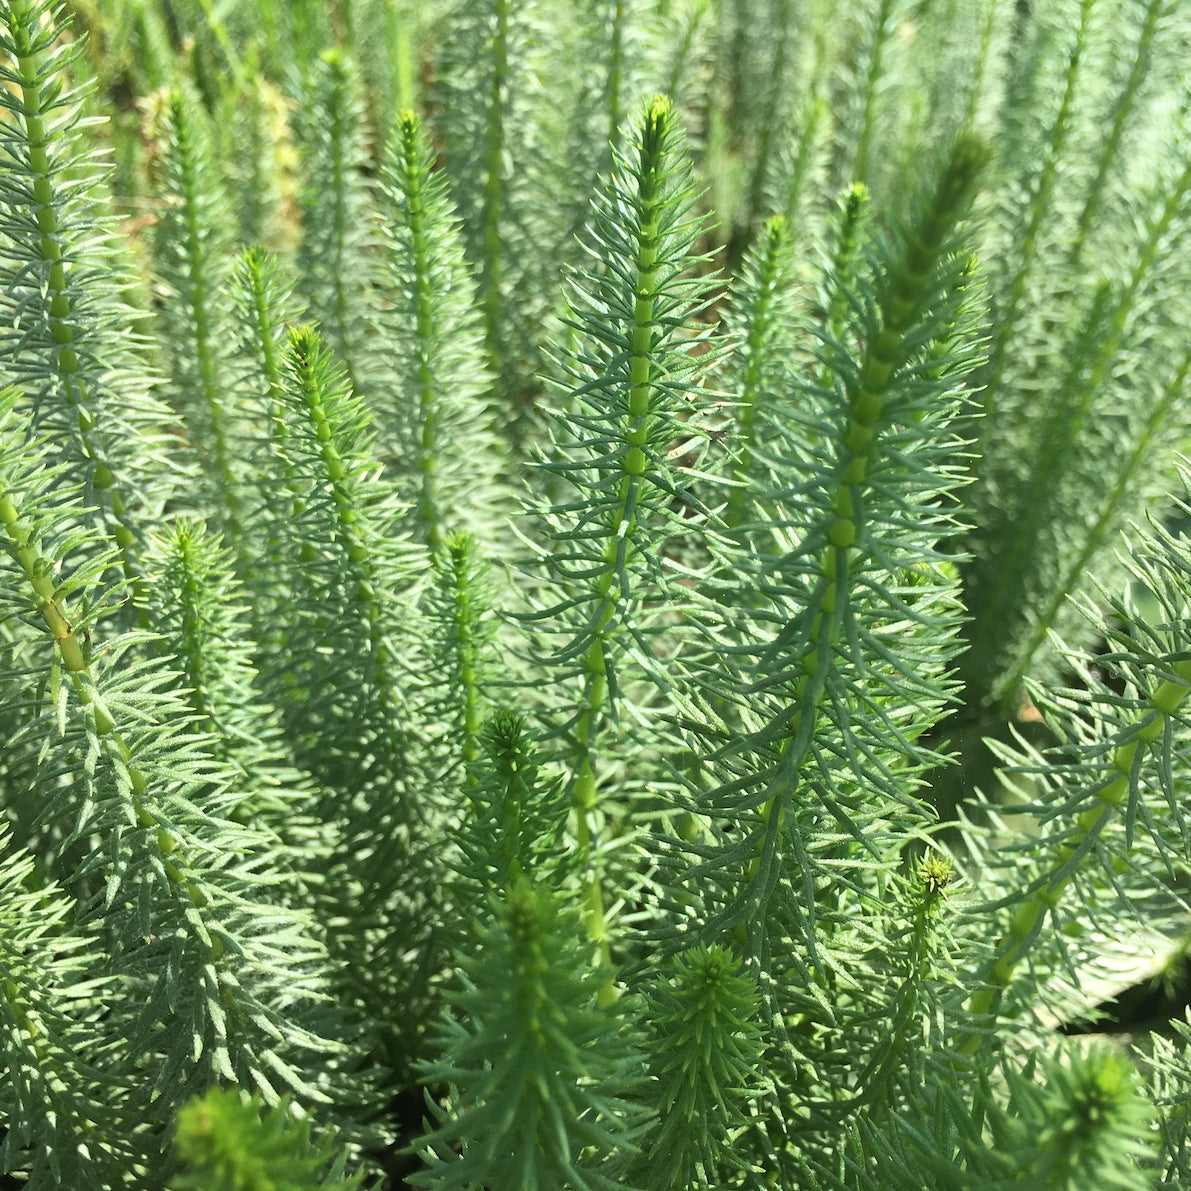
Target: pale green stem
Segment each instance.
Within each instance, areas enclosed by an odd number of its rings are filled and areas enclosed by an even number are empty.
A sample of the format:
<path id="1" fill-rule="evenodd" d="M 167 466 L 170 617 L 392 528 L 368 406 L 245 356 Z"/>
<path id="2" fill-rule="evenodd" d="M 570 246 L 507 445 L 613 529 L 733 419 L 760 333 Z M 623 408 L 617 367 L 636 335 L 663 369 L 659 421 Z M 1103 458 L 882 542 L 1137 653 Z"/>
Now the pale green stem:
<path id="1" fill-rule="evenodd" d="M 149 627 L 146 609 L 147 592 L 141 568 L 135 554 L 136 533 L 126 514 L 127 510 L 95 434 L 97 423 L 93 397 L 88 393 L 75 346 L 78 335 L 60 242 L 62 233 L 54 201 L 53 177 L 47 147 L 49 138 L 43 115 L 38 55 L 33 46 L 29 20 L 31 9 L 24 12 L 14 11 L 13 36 L 33 181 L 32 191 L 40 239 L 37 247 L 50 268 L 47 280 L 49 325 L 57 348 L 56 367 L 63 394 L 75 414 L 76 439 L 90 473 L 92 488 L 112 519 L 112 535 L 117 546 L 125 579 L 130 588 L 140 627 Z"/>
<path id="2" fill-rule="evenodd" d="M 1070 130 L 1081 63 L 1091 11 L 1097 0 L 1082 0 L 1080 24 L 1064 77 L 1064 90 L 1045 157 L 1045 161 L 1036 183 L 1025 226 L 1017 240 L 1017 265 L 1003 301 L 999 305 L 996 331 L 990 351 L 989 378 L 984 390 L 984 425 L 995 425 L 994 413 L 1013 335 L 1016 330 L 1028 282 L 1038 250 L 1039 239 L 1046 226 L 1046 219 Z"/>
<path id="3" fill-rule="evenodd" d="M 485 169 L 481 223 L 483 234 L 481 272 L 481 301 L 484 314 L 486 351 L 492 374 L 499 377 L 505 374 L 502 364 L 504 348 L 504 299 L 502 293 L 504 250 L 501 226 L 504 215 L 505 189 L 504 171 L 505 135 L 505 95 L 509 82 L 509 0 L 493 0 L 496 25 L 491 45 L 491 76 L 486 116 L 485 139 Z"/>
<path id="4" fill-rule="evenodd" d="M 1097 791 L 1094 803 L 1077 817 L 1074 832 L 1062 843 L 1050 878 L 1016 908 L 999 948 L 998 956 L 982 987 L 969 998 L 968 1013 L 978 1018 L 994 1014 L 1004 992 L 1008 987 L 1019 963 L 1026 957 L 1048 914 L 1055 910 L 1079 869 L 1070 862 L 1090 840 L 1107 826 L 1129 796 L 1138 752 L 1163 738 L 1167 721 L 1185 700 L 1191 681 L 1191 661 L 1181 659 L 1172 666 L 1176 678 L 1164 680 L 1149 697 L 1149 708 L 1140 713 L 1127 739 L 1115 750 L 1110 766 L 1110 779 Z M 987 1035 L 973 1032 L 962 1046 L 967 1055 L 979 1052 Z"/>
<path id="5" fill-rule="evenodd" d="M 420 444 L 418 463 L 421 479 L 418 515 L 427 544 L 433 552 L 442 545 L 444 530 L 443 517 L 438 490 L 437 464 L 438 458 L 438 396 L 433 351 L 437 331 L 435 315 L 434 284 L 426 234 L 426 214 L 422 186 L 424 171 L 417 121 L 411 112 L 400 115 L 400 149 L 403 159 L 403 171 L 408 181 L 407 199 L 413 251 L 411 265 L 414 278 L 416 318 L 418 408 L 420 427 Z"/>
<path id="6" fill-rule="evenodd" d="M 853 181 L 864 182 L 868 181 L 870 148 L 875 120 L 876 98 L 882 72 L 884 51 L 889 35 L 889 26 L 894 0 L 881 0 L 874 32 L 874 45 L 869 59 L 863 94 L 864 98 L 862 114 L 851 171 Z"/>
<path id="7" fill-rule="evenodd" d="M 1059 390 L 1061 416 L 1052 416 L 1037 437 L 1033 465 L 1028 469 L 1025 490 L 1017 506 L 1020 511 L 1010 544 L 987 594 L 981 597 L 983 605 L 998 615 L 1020 583 L 1023 561 L 1034 546 L 1038 530 L 1051 503 L 1055 481 L 1053 471 L 1042 464 L 1042 456 L 1057 453 L 1056 443 L 1072 448 L 1097 396 L 1101 395 L 1142 286 L 1157 260 L 1158 251 L 1191 189 L 1191 164 L 1189 160 L 1158 216 L 1148 227 L 1146 240 L 1127 285 L 1116 304 L 1106 333 L 1092 327 L 1098 336 L 1091 366 L 1084 377 L 1085 362 L 1082 356 L 1072 364 Z M 1053 621 L 1040 619 L 1022 664 L 1014 667 L 995 692 L 1002 698 L 1013 692 L 1025 672 L 1024 667 L 1042 643 Z M 1071 588 L 1057 590 L 1049 605 L 1055 616 Z M 1073 407 L 1064 398 L 1079 389 L 1080 403 Z"/>
<path id="8" fill-rule="evenodd" d="M 1055 619 L 1105 540 L 1112 526 L 1117 523 L 1122 503 L 1130 485 L 1151 458 L 1151 450 L 1160 433 L 1168 429 L 1167 420 L 1177 403 L 1183 400 L 1185 383 L 1191 366 L 1191 353 L 1185 355 L 1175 376 L 1165 389 L 1161 398 L 1152 405 L 1143 430 L 1111 488 L 1102 501 L 1096 518 L 1084 537 L 1079 551 L 1065 571 L 1050 600 L 1037 619 L 1037 624 L 1012 669 L 1013 675 L 1025 676 L 1037 651 L 1044 643 Z"/>
<path id="9" fill-rule="evenodd" d="M 117 772 L 125 774 L 137 825 L 154 831 L 162 869 L 169 881 L 185 893 L 198 912 L 209 903 L 203 888 L 185 874 L 186 862 L 177 852 L 178 838 L 153 812 L 144 800 L 149 780 L 134 760 L 134 754 L 97 688 L 90 664 L 90 648 L 78 635 L 60 603 L 51 565 L 38 551 L 33 533 L 20 523 L 19 513 L 10 495 L 0 489 L 0 518 L 9 539 L 11 551 L 31 586 L 39 613 L 45 622 L 81 705 L 90 711 L 97 736 Z M 209 932 L 199 915 L 192 921 L 213 965 L 221 958 L 224 950 L 221 940 Z"/>
<path id="10" fill-rule="evenodd" d="M 619 590 L 619 576 L 625 572 L 636 523 L 635 506 L 648 463 L 645 448 L 648 441 L 654 380 L 653 346 L 661 211 L 659 141 L 669 110 L 668 101 L 656 100 L 647 113 L 638 184 L 639 220 L 635 266 L 636 280 L 630 348 L 628 407 L 629 427 L 625 434 L 622 473 L 617 486 L 616 531 L 606 539 L 602 552 L 603 571 L 597 583 L 598 605 L 595 613 L 593 636 L 583 660 L 584 686 L 575 733 L 579 756 L 572 797 L 576 813 L 579 853 L 590 874 L 586 897 L 585 922 L 590 939 L 598 945 L 603 960 L 610 960 L 601 876 L 592 864 L 592 819 L 597 802 L 594 740 L 608 703 L 607 654 L 618 597 L 625 601 L 631 593 Z M 606 1004 L 616 996 L 610 980 L 599 995 Z"/>
<path id="11" fill-rule="evenodd" d="M 785 219 L 781 216 L 773 216 L 766 225 L 763 251 L 757 270 L 758 284 L 747 331 L 743 352 L 746 363 L 740 386 L 736 433 L 737 465 L 735 471 L 736 486 L 730 489 L 724 516 L 725 526 L 731 531 L 737 531 L 744 520 L 748 505 L 747 481 L 750 474 L 752 459 L 752 441 L 759 400 L 763 397 L 763 384 L 769 353 L 769 338 L 771 331 L 771 309 L 780 278 L 779 257 L 785 243 Z"/>
<path id="12" fill-rule="evenodd" d="M 182 241 L 186 279 L 186 298 L 201 397 L 206 407 L 211 441 L 205 444 L 214 465 L 215 478 L 223 504 L 229 541 L 239 556 L 243 549 L 243 528 L 240 499 L 227 441 L 227 419 L 223 397 L 223 387 L 213 342 L 216 332 L 213 324 L 209 278 L 210 256 L 205 240 L 198 194 L 196 131 L 184 109 L 184 100 L 178 96 L 173 103 L 173 123 L 178 145 L 184 237 Z"/>

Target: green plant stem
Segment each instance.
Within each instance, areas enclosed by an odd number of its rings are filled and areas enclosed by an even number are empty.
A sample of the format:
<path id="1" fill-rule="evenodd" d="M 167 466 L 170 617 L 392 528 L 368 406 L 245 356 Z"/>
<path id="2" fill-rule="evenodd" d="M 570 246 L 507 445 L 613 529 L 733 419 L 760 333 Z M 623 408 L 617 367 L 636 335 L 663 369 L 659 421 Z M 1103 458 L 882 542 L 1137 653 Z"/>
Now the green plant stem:
<path id="1" fill-rule="evenodd" d="M 398 116 L 399 142 L 407 188 L 408 223 L 413 247 L 412 271 L 415 285 L 418 404 L 418 418 L 421 429 L 418 458 L 420 481 L 418 516 L 426 542 L 433 552 L 443 544 L 444 520 L 438 489 L 437 473 L 439 453 L 437 379 L 434 365 L 433 348 L 437 335 L 435 279 L 433 275 L 427 241 L 426 212 L 422 190 L 424 178 L 423 153 L 418 120 L 412 111 L 402 111 Z"/>
<path id="2" fill-rule="evenodd" d="M 764 110 L 759 122 L 758 142 L 753 153 L 746 207 L 746 228 L 750 230 L 761 216 L 767 195 L 767 181 L 772 160 L 774 139 L 787 133 L 782 105 L 787 78 L 790 72 L 790 45 L 793 33 L 793 18 L 791 0 L 779 0 L 776 18 L 777 25 L 765 88 Z"/>
<path id="3" fill-rule="evenodd" d="M 582 663 L 584 683 L 575 735 L 579 757 L 572 797 L 577 819 L 577 839 L 581 860 L 590 873 L 585 903 L 585 924 L 603 959 L 610 959 L 600 874 L 592 864 L 592 819 L 597 803 L 594 743 L 600 720 L 608 706 L 607 649 L 614 631 L 612 626 L 618 599 L 628 599 L 621 576 L 626 574 L 635 525 L 639 491 L 647 472 L 648 460 L 645 449 L 649 437 L 654 376 L 653 343 L 659 274 L 658 267 L 663 167 L 661 150 L 664 128 L 672 118 L 669 101 L 655 98 L 645 117 L 638 172 L 638 226 L 635 261 L 635 289 L 630 342 L 628 420 L 617 490 L 615 523 L 604 543 L 593 634 Z"/>
<path id="4" fill-rule="evenodd" d="M 449 571 L 450 591 L 453 605 L 455 681 L 450 684 L 451 689 L 461 691 L 462 723 L 463 738 L 460 744 L 460 752 L 464 765 L 464 782 L 469 786 L 475 782 L 474 765 L 480 755 L 479 737 L 482 718 L 483 697 L 479 686 L 480 644 L 476 639 L 475 628 L 479 611 L 473 579 L 476 557 L 475 540 L 467 536 L 453 535 L 442 548 Z"/>
<path id="5" fill-rule="evenodd" d="M 752 884 L 770 870 L 784 823 L 786 803 L 799 782 L 801 769 L 812 749 L 817 716 L 847 600 L 851 562 L 863 545 L 863 488 L 876 455 L 885 401 L 906 358 L 905 338 L 917 320 L 954 227 L 965 213 L 985 154 L 979 142 L 966 137 L 957 142 L 928 207 L 908 233 L 903 256 L 890 266 L 890 275 L 879 305 L 877 327 L 865 340 L 857 384 L 850 396 L 847 427 L 837 446 L 832 474 L 840 476 L 822 529 L 827 541 L 821 552 L 816 585 L 809 602 L 814 611 L 804 637 L 806 642 L 795 665 L 799 668 L 785 737 L 779 747 L 779 771 L 758 814 L 761 829 L 745 874 Z M 747 923 L 737 923 L 737 941 L 747 945 Z"/>
<path id="6" fill-rule="evenodd" d="M 509 52 L 509 0 L 492 0 L 496 26 L 491 41 L 491 72 L 484 133 L 485 157 L 481 220 L 483 257 L 480 272 L 480 300 L 484 314 L 486 350 L 492 375 L 502 376 L 503 343 L 505 322 L 502 288 L 504 257 L 504 246 L 501 226 L 504 215 L 505 187 L 504 169 L 505 139 L 505 105 L 510 73 Z"/>
<path id="7" fill-rule="evenodd" d="M 1169 429 L 1168 420 L 1172 412 L 1184 398 L 1185 386 L 1191 367 L 1191 351 L 1184 357 L 1175 375 L 1164 389 L 1161 398 L 1151 406 L 1144 428 L 1116 476 L 1114 483 L 1102 500 L 1096 518 L 1084 536 L 1079 551 L 1065 570 L 1048 603 L 1039 616 L 1036 626 L 1012 671 L 1020 678 L 1026 674 L 1034 656 L 1044 643 L 1056 617 L 1105 541 L 1113 525 L 1117 524 L 1124 498 L 1131 484 L 1144 469 L 1162 432 Z"/>
<path id="8" fill-rule="evenodd" d="M 780 256 L 786 246 L 786 218 L 777 214 L 766 222 L 757 269 L 757 284 L 751 307 L 743 351 L 746 365 L 740 382 L 735 436 L 736 450 L 735 486 L 730 489 L 724 516 L 725 527 L 733 533 L 739 531 L 748 510 L 748 493 L 746 487 L 752 463 L 752 443 L 759 403 L 763 395 L 763 383 L 771 355 L 767 349 L 772 327 L 772 310 L 780 282 L 785 280 L 779 268 Z"/>
<path id="9" fill-rule="evenodd" d="M 999 11 L 998 0 L 988 0 L 986 7 L 986 19 L 982 30 L 980 46 L 976 58 L 976 67 L 970 83 L 964 121 L 962 127 L 966 130 L 971 130 L 974 126 L 982 98 L 990 61 L 995 29 L 995 19 Z"/>
<path id="10" fill-rule="evenodd" d="M 1127 129 L 1131 113 L 1139 97 L 1151 64 L 1160 18 L 1170 0 L 1149 0 L 1128 76 L 1114 104 L 1107 137 L 1102 140 L 1095 175 L 1090 185 L 1068 252 L 1067 264 L 1074 272 L 1078 267 L 1101 205 L 1110 193 L 1106 183 Z"/>
<path id="11" fill-rule="evenodd" d="M 210 453 L 230 543 L 238 556 L 243 548 L 243 520 L 241 503 L 227 438 L 228 420 L 224 405 L 224 390 L 215 348 L 216 329 L 211 308 L 214 297 L 211 273 L 211 258 L 199 196 L 201 164 L 192 120 L 186 110 L 187 100 L 180 92 L 171 97 L 171 124 L 177 143 L 183 234 L 182 242 L 185 282 L 182 295 L 188 312 L 187 324 L 192 341 L 200 398 L 206 408 L 206 425 L 211 440 L 202 445 Z"/>
<path id="12" fill-rule="evenodd" d="M 1106 329 L 1099 314 L 1111 295 L 1111 287 L 1105 282 L 1098 292 L 1087 327 L 1091 339 L 1071 361 L 1050 412 L 1035 438 L 1034 461 L 1026 471 L 1027 476 L 1007 551 L 999 565 L 982 604 L 996 616 L 1003 615 L 1006 603 L 1015 597 L 1024 566 L 1053 506 L 1056 487 L 1053 469 L 1045 465 L 1045 458 L 1061 458 L 1074 448 L 1096 398 L 1103 392 L 1142 286 L 1156 262 L 1160 248 L 1191 191 L 1191 162 L 1189 158 L 1157 217 L 1149 223 L 1143 248 L 1132 270 L 1127 285 L 1115 303 Z M 1047 609 L 1050 618 L 1040 619 L 1021 657 L 993 694 L 1000 700 L 1011 698 L 1070 591 L 1070 586 L 1057 589 Z M 1082 576 L 1082 568 L 1066 574 L 1076 581 Z"/>
<path id="13" fill-rule="evenodd" d="M 381 604 L 369 549 L 362 534 L 356 502 L 347 482 L 347 473 L 328 417 L 322 372 L 317 359 L 319 349 L 316 335 L 309 327 L 299 327 L 290 333 L 291 356 L 305 413 L 318 444 L 325 477 L 332 497 L 339 532 L 353 579 L 357 603 L 363 614 L 370 655 L 374 661 L 375 673 L 387 711 L 384 721 L 388 724 L 397 701 L 390 671 L 394 660 L 387 638 L 384 610 Z"/>
<path id="14" fill-rule="evenodd" d="M 356 343 L 351 333 L 347 286 L 353 281 L 346 276 L 349 206 L 347 195 L 349 169 L 346 152 L 351 115 L 349 97 L 350 81 L 345 61 L 338 51 L 330 51 L 323 56 L 330 75 L 331 87 L 328 103 L 330 120 L 331 174 L 330 180 L 333 254 L 338 266 L 332 270 L 331 324 L 329 337 L 344 363 L 353 391 L 359 391 L 354 365 Z"/>
<path id="15" fill-rule="evenodd" d="M 251 248 L 242 255 L 239 278 L 251 329 L 251 357 L 268 398 L 268 414 L 270 431 L 276 447 L 275 455 L 280 460 L 284 484 L 291 497 L 293 515 L 299 515 L 301 495 L 296 466 L 286 445 L 292 436 L 285 411 L 283 369 L 279 346 L 279 312 L 271 287 L 270 257 L 262 248 Z"/>
<path id="16" fill-rule="evenodd" d="M 186 895 L 197 913 L 192 921 L 213 965 L 225 952 L 221 940 L 202 922 L 201 911 L 209 902 L 203 888 L 185 874 L 186 861 L 177 851 L 179 841 L 166 822 L 158 817 L 146 803 L 148 776 L 134 761 L 134 754 L 102 697 L 91 669 L 88 646 L 79 637 L 59 601 L 51 563 L 38 551 L 32 532 L 20 523 L 20 514 L 10 494 L 0 489 L 0 518 L 10 542 L 11 551 L 31 587 L 39 610 L 81 705 L 91 713 L 97 738 L 118 774 L 124 775 L 137 826 L 153 830 L 163 872 L 171 883 Z"/>
<path id="17" fill-rule="evenodd" d="M 135 547 L 137 535 L 99 441 L 94 395 L 88 392 L 77 349 L 78 334 L 62 251 L 62 232 L 55 203 L 54 177 L 47 148 L 50 139 L 43 115 L 43 95 L 39 73 L 40 59 L 32 39 L 33 6 L 13 4 L 13 39 L 33 184 L 32 189 L 36 223 L 40 232 L 39 251 L 50 267 L 47 279 L 49 326 L 56 346 L 55 365 L 62 392 L 74 413 L 76 439 L 89 471 L 91 484 L 103 510 L 113 523 L 112 532 L 141 627 L 148 627 L 146 604 L 147 591 Z"/>
<path id="18" fill-rule="evenodd" d="M 607 142 L 610 147 L 619 143 L 621 125 L 624 117 L 622 92 L 625 84 L 625 63 L 624 40 L 626 19 L 625 0 L 614 0 L 612 19 L 610 23 L 611 40 L 607 89 L 608 132 Z"/>
<path id="19" fill-rule="evenodd" d="M 1010 342 L 1017 328 L 1030 274 L 1036 259 L 1039 243 L 1064 155 L 1067 139 L 1073 124 L 1076 92 L 1091 13 L 1097 0 L 1081 0 L 1080 23 L 1064 76 L 1064 88 L 1059 109 L 1052 127 L 1043 167 L 1035 183 L 1027 214 L 1026 223 L 1018 240 L 1016 269 L 997 311 L 997 330 L 990 349 L 988 381 L 984 390 L 985 421 L 991 426 L 1008 357 Z"/>
<path id="20" fill-rule="evenodd" d="M 873 47 L 869 57 L 863 89 L 863 108 L 851 170 L 852 180 L 861 183 L 868 181 L 870 149 L 874 127 L 877 94 L 882 72 L 884 52 L 890 33 L 889 24 L 893 11 L 895 0 L 881 0 L 873 33 Z"/>
<path id="21" fill-rule="evenodd" d="M 1017 967 L 1028 953 L 1047 914 L 1054 910 L 1078 871 L 1077 858 L 1119 810 L 1130 792 L 1139 751 L 1162 739 L 1168 720 L 1185 700 L 1191 683 L 1191 660 L 1179 660 L 1171 667 L 1177 679 L 1166 679 L 1149 695 L 1149 708 L 1140 713 L 1125 742 L 1116 749 L 1111 760 L 1108 780 L 1097 791 L 1094 803 L 1077 817 L 1073 834 L 1061 844 L 1053 871 L 1040 887 L 1015 909 L 998 951 L 998 955 L 981 988 L 970 997 L 967 1010 L 972 1016 L 985 1018 L 994 1013 Z M 974 1032 L 963 1041 L 962 1052 L 972 1055 L 981 1050 L 987 1035 Z"/>

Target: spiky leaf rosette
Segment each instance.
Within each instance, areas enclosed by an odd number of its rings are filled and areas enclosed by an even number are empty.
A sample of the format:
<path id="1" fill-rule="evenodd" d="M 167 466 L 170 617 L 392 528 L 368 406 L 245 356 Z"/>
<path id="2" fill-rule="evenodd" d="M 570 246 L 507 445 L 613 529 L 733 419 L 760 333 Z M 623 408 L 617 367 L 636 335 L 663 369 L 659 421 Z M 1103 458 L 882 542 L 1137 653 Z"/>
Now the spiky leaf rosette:
<path id="1" fill-rule="evenodd" d="M 613 1191 L 627 1186 L 616 1178 L 645 1115 L 625 1097 L 636 1089 L 638 1062 L 617 1016 L 593 1004 L 598 981 L 587 971 L 579 916 L 560 893 L 522 877 L 496 898 L 461 957 L 461 974 L 449 997 L 460 1017 L 445 1024 L 435 1041 L 442 1058 L 423 1066 L 423 1080 L 449 1084 L 449 1101 L 439 1112 L 442 1121 L 418 1143 L 432 1168 L 413 1177 L 415 1185 L 446 1189 L 483 1185 L 495 1191 L 541 1191 L 566 1186 L 582 1191 Z"/>
<path id="2" fill-rule="evenodd" d="M 1070 1191 L 1092 1186 L 1121 1191 L 1130 1191 L 1152 1185 L 1140 1164 L 1153 1156 L 1154 1146 L 1149 1126 L 1153 1113 L 1130 1061 L 1108 1050 L 1081 1052 L 1066 1047 L 1068 1054 L 1045 1055 L 1037 1062 L 1030 1060 L 1025 1071 L 1006 1072 L 1008 1096 L 1005 1106 L 995 1106 L 989 1114 L 988 1138 L 967 1138 L 962 1152 L 964 1173 L 943 1181 L 944 1186 L 987 1188 L 1006 1186 L 1060 1188 Z"/>
<path id="3" fill-rule="evenodd" d="M 124 994 L 111 1002 L 111 1028 L 121 1037 L 129 1072 L 141 1081 L 136 1095 L 150 1127 L 149 1147 L 165 1142 L 152 1132 L 181 1100 L 219 1078 L 260 1087 L 272 1096 L 282 1087 L 317 1096 L 311 1080 L 298 1069 L 312 1052 L 332 1050 L 307 1027 L 314 1006 L 325 994 L 326 957 L 305 914 L 269 904 L 268 890 L 278 882 L 267 866 L 272 841 L 250 824 L 235 823 L 227 814 L 238 801 L 234 782 L 183 700 L 173 694 L 178 678 L 159 659 L 145 660 L 143 634 L 93 641 L 105 603 L 104 581 L 114 557 L 79 529 L 79 506 L 57 494 L 64 478 L 14 425 L 12 393 L 6 393 L 0 409 L 0 512 L 5 544 L 4 612 L 42 630 L 38 649 L 28 654 L 50 696 L 24 730 L 41 742 L 39 779 L 52 791 L 42 810 L 46 821 L 60 825 L 53 863 L 80 900 L 83 914 L 100 916 L 113 979 Z M 72 566 L 81 541 L 83 562 Z"/>
<path id="4" fill-rule="evenodd" d="M 480 755 L 469 771 L 465 806 L 456 832 L 457 858 L 451 862 L 457 875 L 452 902 L 459 910 L 461 931 L 483 910 L 492 893 L 504 891 L 525 877 L 535 881 L 560 880 L 571 862 L 563 849 L 566 821 L 566 804 L 560 784 L 542 771 L 542 758 L 524 716 L 503 707 L 486 719 L 480 734 Z"/>
<path id="5" fill-rule="evenodd" d="M 649 1099 L 658 1105 L 658 1129 L 645 1140 L 635 1175 L 642 1185 L 662 1191 L 732 1186 L 741 1175 L 759 1175 L 736 1145 L 749 1120 L 749 1102 L 755 1099 L 764 1082 L 759 1014 L 760 999 L 756 982 L 726 946 L 696 947 L 674 959 L 669 969 L 649 994 L 646 1018 L 650 1023 L 650 1069 L 656 1085 L 649 1090 Z"/>
<path id="6" fill-rule="evenodd" d="M 6 118 L 0 122 L 0 309 L 4 314 L 0 342 L 9 379 L 22 385 L 31 403 L 30 429 L 52 441 L 55 458 L 69 464 L 71 482 L 82 487 L 85 503 L 116 540 L 126 579 L 135 584 L 139 577 L 139 525 L 154 517 L 180 470 L 168 463 L 163 429 L 172 419 L 148 394 L 148 376 L 126 299 L 130 284 L 117 248 L 103 185 L 110 171 L 91 147 L 84 115 L 88 87 L 75 88 L 71 76 L 86 43 L 68 40 L 63 10 L 46 1 L 0 4 L 0 107 Z"/>
<path id="7" fill-rule="evenodd" d="M 380 183 L 388 270 L 385 305 L 377 320 L 392 352 L 386 374 L 374 382 L 372 403 L 381 432 L 380 450 L 400 478 L 402 493 L 414 511 L 413 533 L 434 549 L 442 545 L 449 530 L 462 528 L 486 541 L 502 504 L 495 481 L 502 464 L 494 432 L 493 382 L 485 366 L 483 331 L 473 281 L 464 259 L 459 227 L 448 195 L 446 175 L 433 169 L 433 157 L 419 121 L 412 112 L 401 112 L 390 137 Z"/>
<path id="8" fill-rule="evenodd" d="M 313 1136 L 311 1118 L 297 1118 L 287 1097 L 274 1105 L 264 1106 L 257 1095 L 248 1100 L 232 1090 L 214 1090 L 186 1105 L 178 1114 L 174 1142 L 183 1170 L 173 1185 L 180 1191 L 352 1191 L 361 1185 L 362 1175 L 346 1176 L 346 1156 L 331 1139 Z"/>
<path id="9" fill-rule="evenodd" d="M 1182 1018 L 1172 1019 L 1168 1024 L 1169 1037 L 1155 1032 L 1150 1035 L 1152 1050 L 1147 1062 L 1151 1071 L 1150 1089 L 1152 1102 L 1156 1111 L 1159 1152 L 1156 1164 L 1163 1185 L 1179 1186 L 1191 1181 L 1191 1102 L 1186 1094 L 1186 1088 L 1191 1085 L 1191 1026 L 1184 1011 Z"/>

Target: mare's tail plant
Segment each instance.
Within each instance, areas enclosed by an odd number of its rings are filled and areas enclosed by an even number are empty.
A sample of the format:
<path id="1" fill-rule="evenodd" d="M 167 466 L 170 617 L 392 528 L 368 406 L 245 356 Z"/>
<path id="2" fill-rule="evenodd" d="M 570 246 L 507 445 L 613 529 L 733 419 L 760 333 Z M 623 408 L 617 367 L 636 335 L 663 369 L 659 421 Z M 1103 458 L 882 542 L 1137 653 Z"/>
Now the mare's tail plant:
<path id="1" fill-rule="evenodd" d="M 169 1188 L 431 1187 L 498 1191 L 1191 1186 L 1188 944 L 1191 615 L 1187 293 L 1191 19 L 1178 0 L 803 3 L 768 0 L 413 1 L 0 1 L 0 1174 L 14 1186 Z"/>

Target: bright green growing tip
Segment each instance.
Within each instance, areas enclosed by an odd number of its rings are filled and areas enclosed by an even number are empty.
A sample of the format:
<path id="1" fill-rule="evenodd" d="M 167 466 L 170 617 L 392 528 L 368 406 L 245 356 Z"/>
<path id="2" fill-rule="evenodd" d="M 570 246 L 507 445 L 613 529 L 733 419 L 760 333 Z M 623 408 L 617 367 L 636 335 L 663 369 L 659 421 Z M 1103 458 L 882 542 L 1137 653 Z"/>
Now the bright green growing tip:
<path id="1" fill-rule="evenodd" d="M 647 120 L 652 121 L 661 121 L 667 118 L 672 114 L 673 106 L 671 99 L 665 95 L 656 95 L 649 102 L 647 109 Z"/>

